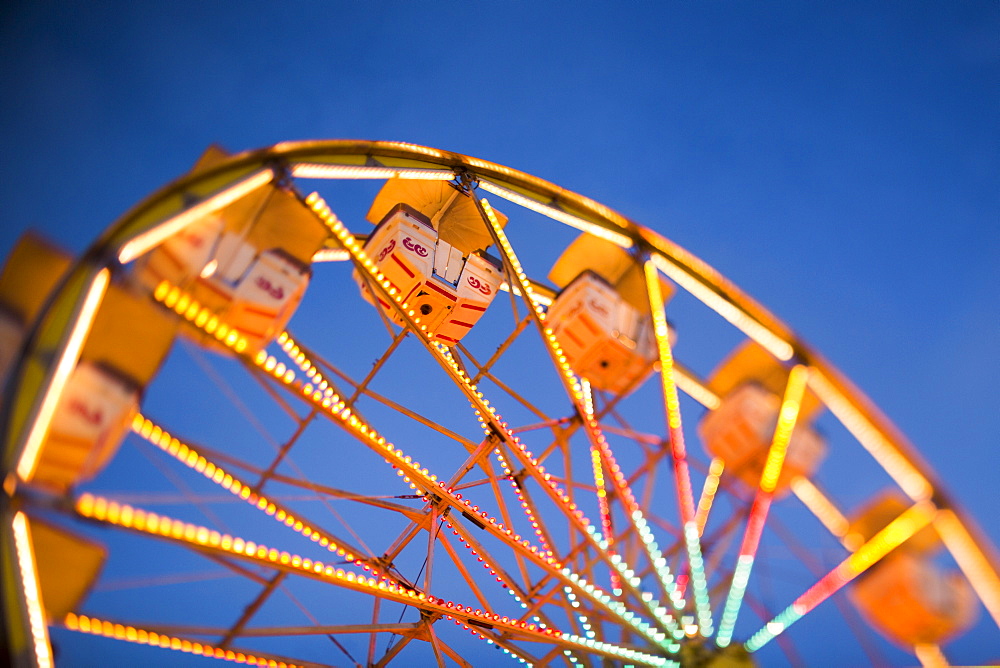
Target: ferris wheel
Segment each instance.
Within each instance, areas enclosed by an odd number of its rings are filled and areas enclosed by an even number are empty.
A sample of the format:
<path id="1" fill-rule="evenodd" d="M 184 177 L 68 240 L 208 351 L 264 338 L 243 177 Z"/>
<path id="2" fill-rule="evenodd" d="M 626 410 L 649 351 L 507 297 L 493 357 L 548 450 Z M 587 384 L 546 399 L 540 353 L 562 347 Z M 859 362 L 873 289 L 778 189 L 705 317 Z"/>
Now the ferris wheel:
<path id="1" fill-rule="evenodd" d="M 219 660 L 266 666 L 682 665 L 814 664 L 835 645 L 855 645 L 872 664 L 894 663 L 899 648 L 925 665 L 945 665 L 949 645 L 975 624 L 1000 625 L 1000 577 L 994 548 L 889 420 L 854 385 L 775 317 L 692 253 L 598 203 L 517 170 L 454 153 L 396 142 L 323 141 L 285 144 L 232 156 L 211 148 L 190 172 L 129 211 L 76 260 L 36 236 L 22 238 L 0 276 L 0 373 L 2 377 L 4 642 L 12 665 L 47 666 L 86 655 L 197 665 Z"/>

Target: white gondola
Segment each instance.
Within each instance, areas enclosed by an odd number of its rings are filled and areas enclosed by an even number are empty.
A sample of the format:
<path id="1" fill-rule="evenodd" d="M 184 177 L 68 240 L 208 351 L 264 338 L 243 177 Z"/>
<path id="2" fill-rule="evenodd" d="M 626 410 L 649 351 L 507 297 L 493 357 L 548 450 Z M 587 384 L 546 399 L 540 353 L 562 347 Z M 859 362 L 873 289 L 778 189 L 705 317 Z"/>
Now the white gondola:
<path id="1" fill-rule="evenodd" d="M 396 293 L 435 340 L 451 347 L 464 337 L 484 314 L 500 288 L 503 277 L 501 263 L 484 252 L 492 239 L 470 195 L 446 183 L 403 183 L 390 179 L 379 193 L 367 217 L 378 225 L 364 244 L 365 251 L 389 282 Z M 403 325 L 405 321 L 393 306 L 382 297 L 376 295 L 356 270 L 354 276 L 365 299 L 378 308 L 395 324 Z"/>

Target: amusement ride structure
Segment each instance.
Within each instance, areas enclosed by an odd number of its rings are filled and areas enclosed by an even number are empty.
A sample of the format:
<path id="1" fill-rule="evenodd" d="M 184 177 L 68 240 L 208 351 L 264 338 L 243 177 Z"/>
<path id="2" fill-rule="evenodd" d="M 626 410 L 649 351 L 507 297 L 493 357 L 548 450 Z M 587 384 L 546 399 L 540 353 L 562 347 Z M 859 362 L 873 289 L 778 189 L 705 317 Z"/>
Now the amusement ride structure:
<path id="1" fill-rule="evenodd" d="M 78 651 L 110 655 L 121 648 L 266 666 L 381 665 L 752 666 L 764 655 L 809 664 L 818 643 L 797 641 L 797 633 L 860 646 L 872 663 L 882 662 L 879 634 L 928 665 L 945 665 L 948 644 L 984 616 L 1000 624 L 1000 581 L 995 550 L 901 433 L 856 387 L 770 313 L 692 253 L 598 203 L 517 170 L 446 151 L 395 142 L 319 141 L 284 144 L 232 156 L 211 148 L 190 172 L 128 211 L 77 260 L 30 233 L 19 241 L 0 275 L 0 358 L 4 493 L 2 497 L 3 638 L 12 665 L 47 666 Z"/>

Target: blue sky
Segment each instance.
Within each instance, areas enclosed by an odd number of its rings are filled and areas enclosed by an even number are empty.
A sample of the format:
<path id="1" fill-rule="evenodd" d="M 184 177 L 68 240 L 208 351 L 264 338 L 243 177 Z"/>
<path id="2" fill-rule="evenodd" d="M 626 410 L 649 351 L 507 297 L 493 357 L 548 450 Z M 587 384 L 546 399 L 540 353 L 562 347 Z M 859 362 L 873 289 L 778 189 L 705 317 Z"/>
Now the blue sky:
<path id="1" fill-rule="evenodd" d="M 974 513 L 994 542 L 1000 541 L 996 504 L 1000 309 L 1000 10 L 995 2 L 836 3 L 766 2 L 638 3 L 621 7 L 600 3 L 324 3 L 304 1 L 289 3 L 158 3 L 10 2 L 0 12 L 0 141 L 1 252 L 6 253 L 22 230 L 35 227 L 77 252 L 136 201 L 185 171 L 210 142 L 238 151 L 290 139 L 349 138 L 402 140 L 473 155 L 532 173 L 606 204 L 696 253 L 756 298 L 854 380 L 914 442 L 956 498 Z M 1000 647 L 996 627 L 983 641 Z"/>

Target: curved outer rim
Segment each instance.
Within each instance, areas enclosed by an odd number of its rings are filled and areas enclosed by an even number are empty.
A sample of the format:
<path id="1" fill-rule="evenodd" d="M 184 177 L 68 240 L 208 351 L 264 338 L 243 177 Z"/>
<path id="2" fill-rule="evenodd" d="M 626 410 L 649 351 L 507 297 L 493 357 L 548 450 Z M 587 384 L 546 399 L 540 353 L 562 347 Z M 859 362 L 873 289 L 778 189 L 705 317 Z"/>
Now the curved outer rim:
<path id="1" fill-rule="evenodd" d="M 892 422 L 864 394 L 836 368 L 795 335 L 789 327 L 702 260 L 656 232 L 588 198 L 521 171 L 465 155 L 402 142 L 355 140 L 320 140 L 282 143 L 229 156 L 210 168 L 185 175 L 159 189 L 121 217 L 88 249 L 52 296 L 32 330 L 23 354 L 8 378 L 8 400 L 2 410 L 5 491 L 13 493 L 14 464 L 37 409 L 37 396 L 51 378 L 52 362 L 43 380 L 24 371 L 45 341 L 51 347 L 56 343 L 61 358 L 73 319 L 52 318 L 52 312 L 77 313 L 90 278 L 106 267 L 118 265 L 116 254 L 123 244 L 161 222 L 156 212 L 166 207 L 171 216 L 170 199 L 221 179 L 223 185 L 260 168 L 274 167 L 279 179 L 285 177 L 289 164 L 302 163 L 357 166 L 375 165 L 407 169 L 448 169 L 513 190 L 538 202 L 569 213 L 599 227 L 628 237 L 641 251 L 662 258 L 774 336 L 792 346 L 793 360 L 817 370 L 891 450 L 927 481 L 929 493 L 908 495 L 916 502 L 930 497 L 938 509 L 951 511 L 977 552 L 974 564 L 993 581 L 977 593 L 1000 625 L 1000 573 L 996 549 L 977 525 L 942 488 L 933 470 Z M 969 569 L 956 553 L 956 560 L 976 586 Z M 31 405 L 16 416 L 14 405 L 26 406 L 26 398 Z"/>
<path id="2" fill-rule="evenodd" d="M 114 223 L 86 254 L 96 257 L 107 257 L 124 241 L 145 230 L 133 228 L 136 220 L 171 196 L 184 191 L 199 183 L 229 172 L 248 172 L 272 163 L 283 165 L 299 162 L 337 163 L 337 158 L 362 157 L 369 161 L 384 159 L 410 160 L 426 164 L 407 166 L 467 170 L 479 178 L 534 194 L 535 199 L 578 214 L 603 228 L 626 235 L 637 245 L 666 258 L 700 283 L 707 287 L 771 333 L 792 346 L 796 360 L 821 371 L 887 441 L 932 484 L 938 507 L 955 507 L 945 496 L 933 470 L 901 432 L 876 406 L 872 401 L 831 364 L 804 342 L 782 321 L 702 260 L 658 233 L 591 199 L 529 174 L 494 163 L 456 153 L 400 142 L 349 140 L 319 140 L 281 143 L 270 147 L 235 154 L 209 170 L 182 176 L 145 199 Z"/>

